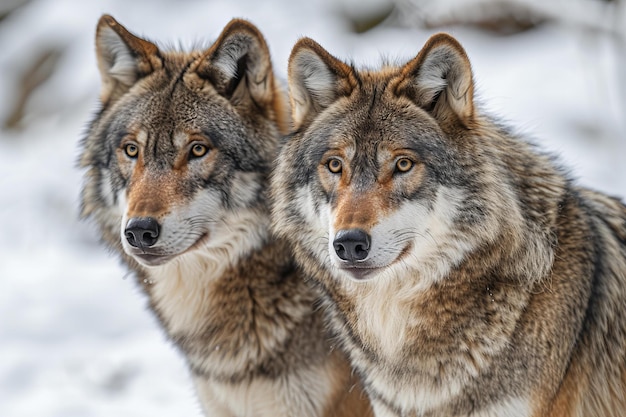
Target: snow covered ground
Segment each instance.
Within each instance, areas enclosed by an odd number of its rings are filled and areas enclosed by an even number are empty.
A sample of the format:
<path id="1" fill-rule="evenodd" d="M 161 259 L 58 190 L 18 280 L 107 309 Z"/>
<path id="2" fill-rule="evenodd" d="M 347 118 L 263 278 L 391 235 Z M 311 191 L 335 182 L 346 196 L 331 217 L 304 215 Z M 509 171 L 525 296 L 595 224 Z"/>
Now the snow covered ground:
<path id="1" fill-rule="evenodd" d="M 96 2 L 73 0 L 33 0 L 0 24 L 0 118 L 7 116 L 20 69 L 26 67 L 39 49 L 58 46 L 64 49 L 55 74 L 37 90 L 29 103 L 23 129 L 0 132 L 0 417 L 42 416 L 201 416 L 183 359 L 165 339 L 155 320 L 145 307 L 146 300 L 115 257 L 102 248 L 91 225 L 77 220 L 81 172 L 75 166 L 81 132 L 97 106 L 99 83 L 93 48 L 94 27 L 101 13 L 110 13 L 134 32 L 165 44 L 190 46 L 199 40 L 212 41 L 231 17 L 246 17 L 259 26 L 268 39 L 278 74 L 285 79 L 287 56 L 299 36 L 311 36 L 337 56 L 352 59 L 359 65 L 375 66 L 384 57 L 405 61 L 415 55 L 432 31 L 382 26 L 360 35 L 353 33 L 343 16 L 373 10 L 385 0 L 356 1 L 310 0 L 229 1 L 103 0 Z M 615 42 L 602 33 L 589 33 L 573 27 L 549 25 L 504 38 L 467 27 L 444 28 L 462 41 L 473 63 L 480 98 L 487 109 L 528 134 L 547 149 L 557 152 L 584 184 L 626 197 L 626 97 L 619 98 L 618 81 L 626 81 L 626 68 L 620 66 Z"/>

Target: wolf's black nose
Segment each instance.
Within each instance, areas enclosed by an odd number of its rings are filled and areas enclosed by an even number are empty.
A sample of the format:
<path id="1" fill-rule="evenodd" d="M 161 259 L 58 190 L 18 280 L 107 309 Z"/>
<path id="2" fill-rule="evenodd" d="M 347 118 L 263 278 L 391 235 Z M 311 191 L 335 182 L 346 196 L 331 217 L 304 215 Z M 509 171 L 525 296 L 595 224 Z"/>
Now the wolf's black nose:
<path id="1" fill-rule="evenodd" d="M 361 229 L 356 228 L 354 229 L 349 229 L 341 230 L 337 233 L 333 242 L 333 246 L 338 257 L 342 260 L 352 262 L 364 260 L 368 255 L 370 247 L 370 237 L 368 233 Z"/>
<path id="2" fill-rule="evenodd" d="M 139 217 L 135 218 L 131 218 L 127 223 L 125 230 L 125 235 L 128 242 L 131 246 L 143 248 L 152 246 L 157 242 L 159 234 L 159 224 L 156 219 L 149 217 Z"/>

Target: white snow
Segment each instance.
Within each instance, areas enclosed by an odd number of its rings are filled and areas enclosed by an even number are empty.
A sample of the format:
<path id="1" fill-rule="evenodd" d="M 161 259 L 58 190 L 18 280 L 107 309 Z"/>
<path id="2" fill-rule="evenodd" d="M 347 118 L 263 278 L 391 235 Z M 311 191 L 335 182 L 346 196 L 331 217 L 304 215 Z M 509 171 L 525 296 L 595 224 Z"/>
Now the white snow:
<path id="1" fill-rule="evenodd" d="M 310 0 L 230 1 L 102 0 L 96 3 L 77 0 L 32 0 L 0 24 L 0 120 L 7 117 L 17 85 L 19 71 L 32 63 L 39 49 L 57 45 L 65 48 L 56 73 L 36 91 L 29 103 L 23 129 L 15 131 L 0 130 L 0 416 L 145 416 L 201 415 L 183 358 L 168 341 L 146 306 L 146 298 L 115 256 L 100 245 L 93 225 L 78 220 L 78 199 L 82 172 L 76 168 L 79 138 L 97 106 L 99 80 L 94 53 L 95 24 L 102 13 L 110 13 L 132 31 L 163 44 L 190 46 L 199 41 L 209 44 L 232 17 L 245 17 L 257 24 L 268 40 L 277 72 L 284 81 L 290 48 L 300 36 L 310 36 L 339 58 L 351 59 L 359 65 L 376 66 L 384 57 L 401 62 L 414 56 L 433 31 L 383 26 L 360 35 L 350 32 L 344 9 L 359 7 L 356 0 Z M 619 91 L 626 92 L 626 60 L 620 61 L 619 43 L 608 35 L 571 26 L 552 24 L 511 36 L 498 36 L 467 27 L 445 28 L 463 43 L 472 61 L 480 99 L 486 109 L 533 137 L 535 142 L 561 155 L 563 161 L 585 185 L 626 197 L 626 99 Z M 365 11 L 384 7 L 386 0 L 368 0 Z M 350 10 L 349 16 L 358 16 L 358 10 Z"/>

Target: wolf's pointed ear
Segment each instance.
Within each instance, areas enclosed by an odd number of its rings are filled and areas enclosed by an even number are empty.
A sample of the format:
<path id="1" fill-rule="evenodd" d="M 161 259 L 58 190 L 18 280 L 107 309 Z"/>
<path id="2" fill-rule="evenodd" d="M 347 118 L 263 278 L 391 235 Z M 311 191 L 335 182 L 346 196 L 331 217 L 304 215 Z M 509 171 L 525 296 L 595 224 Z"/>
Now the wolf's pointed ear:
<path id="1" fill-rule="evenodd" d="M 402 69 L 398 86 L 396 91 L 407 96 L 430 113 L 441 122 L 448 122 L 453 115 L 466 127 L 470 125 L 474 117 L 474 101 L 473 96 L 474 86 L 470 62 L 463 48 L 456 39 L 445 33 L 441 33 L 432 36 L 427 42 L 419 54 Z"/>
<path id="2" fill-rule="evenodd" d="M 296 129 L 300 127 L 306 122 L 341 96 L 349 95 L 354 87 L 351 68 L 347 65 L 334 57 L 317 43 L 309 38 L 302 38 L 294 45 L 289 59 L 288 70 L 288 80 L 293 122 Z"/>
<path id="3" fill-rule="evenodd" d="M 196 69 L 197 74 L 202 78 L 209 80 L 220 94 L 236 104 L 249 97 L 263 109 L 274 101 L 275 90 L 273 74 L 269 49 L 265 40 L 258 28 L 248 21 L 240 19 L 233 19 L 226 26 L 214 44 L 205 52 Z"/>
<path id="4" fill-rule="evenodd" d="M 129 32 L 112 17 L 108 15 L 103 15 L 98 22 L 96 34 L 96 50 L 98 64 L 102 79 L 101 100 L 105 104 L 116 100 L 141 78 L 161 67 L 162 63 L 158 49 L 153 43 L 137 37 Z"/>

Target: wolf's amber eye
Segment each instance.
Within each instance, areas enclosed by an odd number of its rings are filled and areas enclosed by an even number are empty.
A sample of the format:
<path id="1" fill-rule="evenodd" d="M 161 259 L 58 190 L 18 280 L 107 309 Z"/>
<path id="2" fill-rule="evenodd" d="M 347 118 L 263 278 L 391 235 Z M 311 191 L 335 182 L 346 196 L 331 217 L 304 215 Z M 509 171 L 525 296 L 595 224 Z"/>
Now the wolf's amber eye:
<path id="1" fill-rule="evenodd" d="M 340 173 L 342 170 L 342 162 L 338 159 L 333 158 L 328 161 L 327 165 L 330 172 L 335 173 Z"/>
<path id="2" fill-rule="evenodd" d="M 397 172 L 403 172 L 401 173 L 408 172 L 413 167 L 413 163 L 410 159 L 406 158 L 401 158 L 397 160 L 396 164 L 396 168 Z"/>
<path id="3" fill-rule="evenodd" d="M 138 154 L 139 150 L 137 145 L 132 143 L 128 143 L 130 144 L 125 145 L 124 150 L 127 156 L 131 158 L 136 158 Z"/>
<path id="4" fill-rule="evenodd" d="M 197 158 L 199 158 L 203 156 L 208 152 L 208 148 L 206 145 L 200 144 L 194 144 L 191 149 L 190 153 L 190 157 Z"/>

